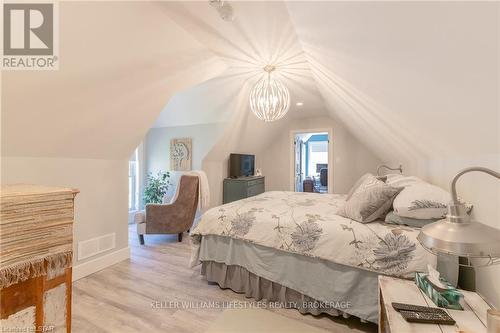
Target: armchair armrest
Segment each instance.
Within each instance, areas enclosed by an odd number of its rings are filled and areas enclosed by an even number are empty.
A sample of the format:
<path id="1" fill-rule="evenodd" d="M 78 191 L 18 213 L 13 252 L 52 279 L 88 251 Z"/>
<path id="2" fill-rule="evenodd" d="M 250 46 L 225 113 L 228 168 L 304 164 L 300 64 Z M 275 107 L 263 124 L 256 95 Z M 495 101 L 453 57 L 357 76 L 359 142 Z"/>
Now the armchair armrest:
<path id="1" fill-rule="evenodd" d="M 137 211 L 134 216 L 134 222 L 137 224 L 145 223 L 146 221 L 146 216 L 145 211 Z"/>

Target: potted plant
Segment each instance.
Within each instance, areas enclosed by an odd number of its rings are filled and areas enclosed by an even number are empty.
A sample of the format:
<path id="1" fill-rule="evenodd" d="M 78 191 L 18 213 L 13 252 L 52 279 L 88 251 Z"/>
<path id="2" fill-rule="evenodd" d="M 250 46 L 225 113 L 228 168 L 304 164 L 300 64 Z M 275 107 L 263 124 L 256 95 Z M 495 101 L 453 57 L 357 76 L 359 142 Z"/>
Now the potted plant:
<path id="1" fill-rule="evenodd" d="M 168 189 L 171 184 L 169 179 L 170 177 L 170 173 L 161 171 L 155 176 L 151 173 L 148 173 L 146 186 L 144 192 L 144 204 L 153 203 L 161 204 L 166 193 L 167 193 Z"/>

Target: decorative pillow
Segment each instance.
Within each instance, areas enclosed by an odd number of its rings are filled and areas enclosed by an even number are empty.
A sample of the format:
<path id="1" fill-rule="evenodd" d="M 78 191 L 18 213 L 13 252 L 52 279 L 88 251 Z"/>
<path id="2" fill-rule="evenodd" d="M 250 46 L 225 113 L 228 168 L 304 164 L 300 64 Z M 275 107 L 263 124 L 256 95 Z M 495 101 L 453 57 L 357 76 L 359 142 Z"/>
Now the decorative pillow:
<path id="1" fill-rule="evenodd" d="M 437 221 L 440 219 L 416 219 L 404 217 L 396 215 L 392 210 L 391 212 L 390 212 L 386 215 L 385 220 L 386 223 L 411 226 L 412 227 L 416 227 L 420 228 L 430 223 L 432 223 Z"/>
<path id="2" fill-rule="evenodd" d="M 341 216 L 349 218 L 362 223 L 371 222 L 381 217 L 390 209 L 394 198 L 402 189 L 390 186 L 379 180 L 374 175 L 370 175 L 365 177 L 361 183 L 354 191 L 352 195 L 339 210 L 337 214 Z"/>
<path id="3" fill-rule="evenodd" d="M 451 199 L 450 193 L 437 186 L 421 181 L 406 186 L 402 192 L 395 198 L 393 205 L 395 214 L 399 216 L 417 219 L 439 219 L 444 218 L 447 213 L 447 206 Z M 468 205 L 468 213 L 470 213 L 472 206 Z"/>
<path id="4" fill-rule="evenodd" d="M 369 173 L 366 173 L 357 180 L 353 186 L 349 191 L 347 195 L 346 200 L 349 200 L 352 195 L 353 195 L 356 190 L 362 183 L 365 179 L 366 178 L 372 176 L 373 178 L 373 175 Z"/>
<path id="5" fill-rule="evenodd" d="M 406 176 L 399 174 L 388 174 L 387 177 L 386 183 L 392 186 L 397 187 L 405 187 L 415 183 L 424 182 L 423 180 L 417 177 L 413 176 Z"/>

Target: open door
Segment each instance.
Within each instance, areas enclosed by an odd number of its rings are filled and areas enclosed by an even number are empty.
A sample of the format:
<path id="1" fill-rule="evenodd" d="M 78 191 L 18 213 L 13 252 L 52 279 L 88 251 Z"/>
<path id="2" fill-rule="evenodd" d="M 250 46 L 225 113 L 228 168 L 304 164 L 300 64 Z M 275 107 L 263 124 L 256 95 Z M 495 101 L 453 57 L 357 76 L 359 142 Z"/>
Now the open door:
<path id="1" fill-rule="evenodd" d="M 307 132 L 303 133 L 296 133 L 294 136 L 293 146 L 294 152 L 294 175 L 295 179 L 294 186 L 294 192 L 303 192 L 328 193 L 329 156 L 329 146 L 330 144 L 329 133 L 325 132 Z"/>
<path id="2" fill-rule="evenodd" d="M 304 147 L 304 143 L 301 137 L 297 136 L 295 140 L 294 146 L 295 156 L 295 192 L 303 192 L 303 183 L 305 172 L 305 168 Z"/>

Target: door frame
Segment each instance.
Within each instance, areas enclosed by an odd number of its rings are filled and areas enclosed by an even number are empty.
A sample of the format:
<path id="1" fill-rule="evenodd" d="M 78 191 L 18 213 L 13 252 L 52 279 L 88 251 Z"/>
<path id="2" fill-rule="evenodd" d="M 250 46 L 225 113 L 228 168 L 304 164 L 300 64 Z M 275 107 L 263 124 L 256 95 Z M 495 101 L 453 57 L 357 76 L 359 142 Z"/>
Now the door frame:
<path id="1" fill-rule="evenodd" d="M 333 176 L 334 172 L 333 167 L 333 128 L 314 128 L 312 129 L 303 129 L 291 130 L 290 133 L 289 147 L 290 151 L 289 154 L 290 158 L 289 169 L 290 173 L 289 188 L 290 191 L 295 192 L 295 172 L 296 174 L 295 165 L 295 137 L 297 134 L 314 133 L 324 132 L 328 133 L 328 193 L 333 193 Z"/>

